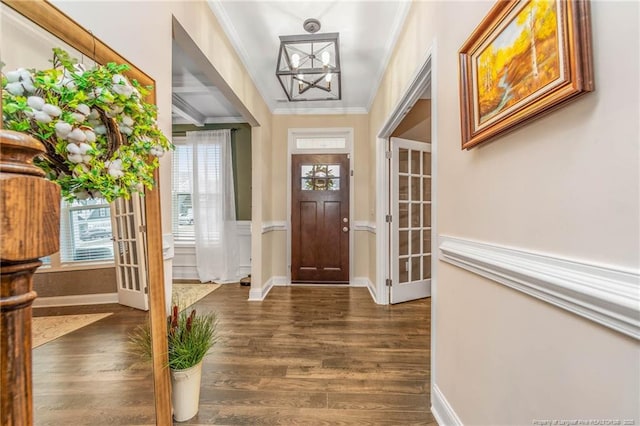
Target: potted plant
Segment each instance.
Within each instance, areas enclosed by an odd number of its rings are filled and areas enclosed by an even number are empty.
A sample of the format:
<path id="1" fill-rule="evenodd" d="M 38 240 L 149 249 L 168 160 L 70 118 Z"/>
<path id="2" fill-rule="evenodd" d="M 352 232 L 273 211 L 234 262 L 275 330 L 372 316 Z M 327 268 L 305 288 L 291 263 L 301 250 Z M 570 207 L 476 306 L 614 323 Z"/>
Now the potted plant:
<path id="1" fill-rule="evenodd" d="M 168 366 L 171 373 L 173 414 L 174 419 L 179 422 L 189 420 L 198 413 L 202 362 L 204 357 L 217 341 L 217 321 L 215 313 L 197 314 L 194 308 L 188 315 L 186 310 L 179 311 L 178 306 L 174 305 L 167 324 L 168 346 Z M 130 336 L 135 352 L 146 359 L 151 360 L 153 355 L 151 343 L 151 335 L 149 323 L 136 327 Z"/>
<path id="2" fill-rule="evenodd" d="M 88 69 L 62 49 L 53 48 L 52 68 L 40 70 L 22 68 L 2 73 L 2 115 L 4 128 L 30 135 L 45 145 L 46 153 L 33 162 L 46 172 L 46 177 L 60 185 L 63 197 L 68 200 L 92 198 L 104 198 L 109 202 L 120 197 L 128 198 L 133 192 L 143 192 L 144 187 L 151 189 L 154 183 L 153 170 L 159 166 L 158 157 L 174 147 L 158 128 L 156 121 L 156 106 L 143 101 L 152 87 L 143 87 L 135 80 L 129 81 L 123 74 L 129 67 L 125 64 L 108 63 Z"/>

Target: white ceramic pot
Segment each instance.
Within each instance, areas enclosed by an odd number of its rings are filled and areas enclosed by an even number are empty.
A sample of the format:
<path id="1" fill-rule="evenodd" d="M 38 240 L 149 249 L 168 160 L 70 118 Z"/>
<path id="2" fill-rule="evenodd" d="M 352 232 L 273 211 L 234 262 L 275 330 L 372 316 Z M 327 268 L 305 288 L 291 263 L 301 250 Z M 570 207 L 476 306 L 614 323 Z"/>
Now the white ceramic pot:
<path id="1" fill-rule="evenodd" d="M 182 370 L 171 370 L 172 392 L 173 416 L 176 421 L 181 422 L 186 421 L 194 417 L 198 413 L 200 391 L 202 362 L 190 368 Z"/>

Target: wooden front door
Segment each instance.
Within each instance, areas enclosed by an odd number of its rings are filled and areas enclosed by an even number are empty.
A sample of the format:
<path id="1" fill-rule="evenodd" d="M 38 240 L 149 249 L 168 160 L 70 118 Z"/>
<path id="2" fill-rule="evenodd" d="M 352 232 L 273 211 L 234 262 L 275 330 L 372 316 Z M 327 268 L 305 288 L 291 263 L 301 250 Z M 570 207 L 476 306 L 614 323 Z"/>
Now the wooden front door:
<path id="1" fill-rule="evenodd" d="M 347 154 L 304 154 L 306 155 L 292 155 L 292 258 L 291 281 L 301 283 L 349 283 L 349 233 L 350 229 L 349 218 L 349 159 Z"/>

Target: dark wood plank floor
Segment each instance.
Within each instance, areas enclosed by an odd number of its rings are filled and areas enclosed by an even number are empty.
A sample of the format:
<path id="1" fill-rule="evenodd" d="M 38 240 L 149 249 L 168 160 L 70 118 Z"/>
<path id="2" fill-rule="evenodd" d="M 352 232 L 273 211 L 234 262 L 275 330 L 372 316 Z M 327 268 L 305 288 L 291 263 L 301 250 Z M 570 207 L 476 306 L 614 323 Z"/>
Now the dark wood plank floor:
<path id="1" fill-rule="evenodd" d="M 229 284 L 215 291 L 195 305 L 197 310 L 218 312 L 220 341 L 204 361 L 199 414 L 190 421 L 181 424 L 202 425 L 436 425 L 429 409 L 429 353 L 430 303 L 429 299 L 388 307 L 374 304 L 366 289 L 342 287 L 275 287 L 263 303 L 247 302 L 248 288 Z M 84 424 L 154 424 L 151 372 L 126 352 L 126 333 L 145 317 L 139 312 L 116 306 L 105 310 L 116 314 L 34 350 L 34 405 L 37 425 Z M 91 312 L 98 308 L 86 307 L 82 310 L 65 308 L 58 313 Z M 52 313 L 39 310 L 36 315 Z"/>

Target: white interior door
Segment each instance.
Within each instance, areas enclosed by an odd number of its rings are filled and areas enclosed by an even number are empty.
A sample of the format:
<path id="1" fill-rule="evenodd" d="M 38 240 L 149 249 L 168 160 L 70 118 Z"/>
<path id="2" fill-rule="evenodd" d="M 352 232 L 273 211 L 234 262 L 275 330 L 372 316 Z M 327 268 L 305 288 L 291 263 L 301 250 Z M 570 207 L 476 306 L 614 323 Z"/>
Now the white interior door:
<path id="1" fill-rule="evenodd" d="M 392 153 L 392 192 L 391 196 L 392 210 L 392 256 L 390 264 L 392 269 L 392 279 L 390 291 L 390 303 L 398 303 L 431 296 L 431 264 L 432 260 L 431 245 L 431 144 L 391 137 Z"/>
<path id="2" fill-rule="evenodd" d="M 144 199 L 134 193 L 129 200 L 119 198 L 111 204 L 112 229 L 114 244 L 114 253 L 118 290 L 118 299 L 120 304 L 143 310 L 149 310 L 146 263 L 146 235 L 144 227 Z"/>

